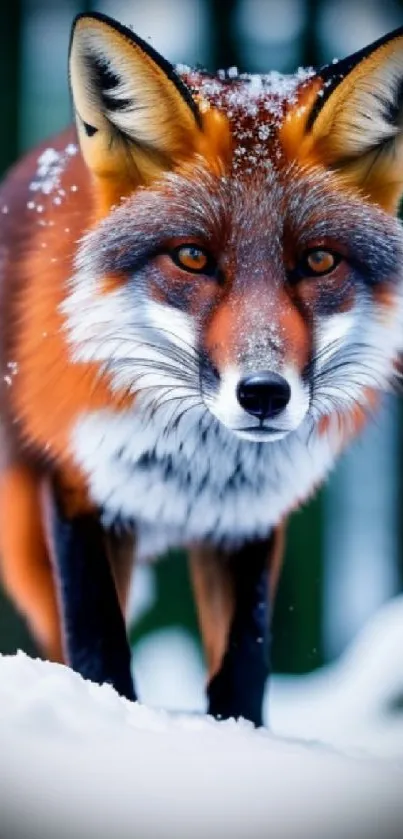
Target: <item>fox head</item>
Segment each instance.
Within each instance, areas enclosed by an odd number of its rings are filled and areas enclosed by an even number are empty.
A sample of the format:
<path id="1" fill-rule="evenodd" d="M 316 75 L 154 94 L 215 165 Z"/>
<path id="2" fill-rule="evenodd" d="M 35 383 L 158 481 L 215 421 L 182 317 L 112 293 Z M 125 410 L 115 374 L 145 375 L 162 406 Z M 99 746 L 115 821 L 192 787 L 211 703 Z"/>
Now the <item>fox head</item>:
<path id="1" fill-rule="evenodd" d="M 357 405 L 365 411 L 374 390 L 389 387 L 401 342 L 403 237 L 397 214 L 403 186 L 403 30 L 398 30 L 358 53 L 315 73 L 299 71 L 294 77 L 219 74 L 218 78 L 184 68 L 176 70 L 129 30 L 99 14 L 80 15 L 74 24 L 70 52 L 70 79 L 81 151 L 92 178 L 97 199 L 95 216 L 78 249 L 75 274 L 63 309 L 77 361 L 99 360 L 114 389 L 175 428 L 187 417 L 214 417 L 236 437 L 254 441 L 276 441 L 296 431 L 304 421 L 319 424 L 323 417 L 349 415 Z"/>

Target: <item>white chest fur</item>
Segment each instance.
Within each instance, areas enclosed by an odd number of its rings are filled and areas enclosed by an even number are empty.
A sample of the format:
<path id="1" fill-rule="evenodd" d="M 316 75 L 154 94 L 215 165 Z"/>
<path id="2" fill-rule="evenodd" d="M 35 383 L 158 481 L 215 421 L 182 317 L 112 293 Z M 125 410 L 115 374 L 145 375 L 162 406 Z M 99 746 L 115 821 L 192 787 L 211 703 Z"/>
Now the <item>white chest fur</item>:
<path id="1" fill-rule="evenodd" d="M 138 531 L 140 555 L 144 558 L 163 552 L 166 548 L 188 544 L 193 541 L 208 541 L 230 547 L 251 539 L 265 536 L 287 511 L 305 498 L 331 467 L 338 449 L 337 441 L 333 435 L 320 438 L 311 432 L 311 424 L 303 423 L 298 430 L 282 440 L 270 443 L 241 442 L 210 416 L 193 417 L 180 429 L 164 430 L 161 417 L 144 419 L 137 411 L 118 416 L 110 410 L 84 415 L 75 428 L 72 442 L 75 459 L 87 474 L 92 500 L 102 508 L 105 522 L 109 524 L 116 520 L 134 522 Z"/>

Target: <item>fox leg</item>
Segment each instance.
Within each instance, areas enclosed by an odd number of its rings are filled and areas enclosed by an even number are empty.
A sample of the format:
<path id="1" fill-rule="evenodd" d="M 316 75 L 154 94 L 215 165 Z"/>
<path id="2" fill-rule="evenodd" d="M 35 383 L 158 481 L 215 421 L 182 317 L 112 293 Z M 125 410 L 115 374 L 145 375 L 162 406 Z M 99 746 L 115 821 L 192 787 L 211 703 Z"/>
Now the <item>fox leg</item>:
<path id="1" fill-rule="evenodd" d="M 108 531 L 104 535 L 107 553 L 117 592 L 118 598 L 123 616 L 126 617 L 130 587 L 134 567 L 135 557 L 135 543 L 134 536 L 130 533 L 118 534 L 112 531 Z"/>
<path id="2" fill-rule="evenodd" d="M 7 466 L 0 475 L 0 561 L 1 575 L 5 588 L 21 613 L 24 615 L 41 650 L 48 659 L 61 662 L 63 658 L 58 610 L 50 559 L 46 543 L 42 516 L 39 479 L 35 472 L 25 465 L 15 463 Z"/>
<path id="3" fill-rule="evenodd" d="M 249 544 L 238 551 L 229 555 L 220 551 L 195 549 L 191 553 L 190 561 L 191 573 L 209 670 L 208 698 L 209 702 L 208 712 L 219 718 L 244 717 L 258 726 L 262 724 L 262 708 L 264 689 L 269 672 L 270 604 L 276 586 L 282 554 L 283 530 L 279 527 L 269 539 Z M 268 595 L 272 586 L 272 596 Z"/>
<path id="4" fill-rule="evenodd" d="M 189 560 L 190 574 L 198 616 L 199 627 L 201 632 L 208 675 L 208 680 L 212 679 L 219 669 L 228 643 L 228 635 L 234 609 L 234 597 L 233 580 L 227 557 L 214 548 L 204 547 L 195 547 L 190 551 Z"/>
<path id="5" fill-rule="evenodd" d="M 104 531 L 96 514 L 88 513 L 69 518 L 64 515 L 54 490 L 47 486 L 46 496 L 47 520 L 62 621 L 67 663 L 82 676 L 100 684 L 109 683 L 123 696 L 132 700 L 136 699 L 131 673 L 131 658 L 124 620 L 109 559 Z"/>

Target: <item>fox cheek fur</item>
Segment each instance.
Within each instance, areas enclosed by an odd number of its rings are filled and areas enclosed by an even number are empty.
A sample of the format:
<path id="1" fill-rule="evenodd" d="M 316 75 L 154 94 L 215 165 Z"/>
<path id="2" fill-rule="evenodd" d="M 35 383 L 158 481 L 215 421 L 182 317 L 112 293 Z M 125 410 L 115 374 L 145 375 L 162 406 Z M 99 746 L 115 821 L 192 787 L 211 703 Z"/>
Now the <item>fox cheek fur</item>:
<path id="1" fill-rule="evenodd" d="M 104 360 L 113 376 L 114 386 L 136 394 L 136 399 L 162 410 L 166 395 L 173 417 L 185 396 L 196 406 L 197 400 L 239 437 L 252 437 L 260 422 L 250 415 L 248 421 L 236 395 L 242 376 L 268 369 L 285 378 L 290 390 L 288 402 L 270 424 L 271 436 L 278 439 L 298 429 L 305 416 L 315 423 L 336 408 L 341 413 L 360 402 L 365 409 L 368 389 L 388 383 L 390 359 L 385 352 L 392 321 L 381 317 L 377 291 L 383 282 L 392 295 L 397 294 L 402 252 L 400 229 L 394 221 L 372 205 L 350 195 L 346 198 L 338 183 L 318 171 L 306 172 L 292 163 L 289 171 L 245 178 L 215 177 L 199 166 L 192 169 L 191 176 L 173 175 L 165 178 L 161 188 L 139 193 L 104 220 L 79 249 L 77 261 L 79 268 L 72 282 L 72 290 L 63 306 L 73 348 L 78 358 Z M 350 257 L 352 263 L 329 276 L 294 283 L 288 276 L 286 262 L 310 243 L 321 241 L 326 230 L 326 240 Z M 168 243 L 179 238 L 198 242 L 217 258 L 217 273 L 212 276 L 193 276 L 175 266 L 167 255 Z M 121 279 L 106 296 L 104 290 L 109 276 Z M 170 346 L 175 356 L 167 368 Z M 242 423 L 250 428 L 249 436 L 242 433 Z"/>
<path id="2" fill-rule="evenodd" d="M 344 61 L 288 78 L 247 76 L 225 79 L 183 68 L 180 73 L 133 33 L 101 14 L 79 15 L 72 30 L 69 67 L 76 126 L 16 166 L 2 185 L 0 348 L 0 436 L 0 550 L 4 582 L 48 657 L 66 661 L 85 677 L 113 684 L 122 695 L 135 699 L 124 619 L 134 557 L 146 560 L 175 545 L 187 548 L 208 669 L 208 710 L 218 717 L 243 716 L 261 725 L 263 692 L 268 671 L 269 617 L 281 563 L 286 516 L 315 490 L 378 401 L 379 392 L 391 387 L 402 342 L 403 235 L 396 215 L 403 189 L 402 95 L 403 31 L 398 30 Z"/>

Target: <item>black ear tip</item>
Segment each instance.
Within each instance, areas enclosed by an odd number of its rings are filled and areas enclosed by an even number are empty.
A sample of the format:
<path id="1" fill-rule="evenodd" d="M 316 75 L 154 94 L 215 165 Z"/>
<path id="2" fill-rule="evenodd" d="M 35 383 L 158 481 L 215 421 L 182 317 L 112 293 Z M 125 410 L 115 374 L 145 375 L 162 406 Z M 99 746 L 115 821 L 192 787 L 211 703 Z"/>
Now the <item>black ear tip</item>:
<path id="1" fill-rule="evenodd" d="M 119 23 L 109 16 L 101 12 L 80 12 L 73 19 L 71 28 L 69 53 L 70 53 L 72 41 L 78 24 L 82 21 L 88 22 L 88 24 L 94 22 L 103 24 L 109 28 L 120 31 L 120 33 L 130 38 L 132 34 L 131 30 Z"/>
<path id="2" fill-rule="evenodd" d="M 317 76 L 323 81 L 323 85 L 320 95 L 317 99 L 309 115 L 306 125 L 306 130 L 309 131 L 312 127 L 318 115 L 333 92 L 344 79 L 363 61 L 382 47 L 390 43 L 399 39 L 403 39 L 403 26 L 390 32 L 356 52 L 338 61 L 334 61 L 322 67 L 317 71 Z"/>
<path id="3" fill-rule="evenodd" d="M 140 37 L 134 34 L 132 30 L 101 12 L 84 12 L 76 15 L 73 21 L 71 31 L 69 51 L 69 57 L 71 54 L 71 50 L 76 28 L 80 21 L 86 21 L 90 25 L 91 21 L 103 24 L 117 33 L 140 50 L 152 60 L 165 74 L 172 83 L 173 83 L 191 111 L 197 125 L 201 128 L 202 124 L 200 113 L 197 105 L 190 91 L 175 70 L 171 63 L 161 55 L 149 44 Z"/>
<path id="4" fill-rule="evenodd" d="M 85 20 L 89 22 L 92 20 L 94 21 L 103 23 L 113 28 L 116 28 L 116 21 L 112 18 L 105 14 L 100 12 L 81 12 L 76 15 L 73 20 L 72 25 L 72 32 L 74 31 L 77 25 L 81 20 Z"/>
<path id="5" fill-rule="evenodd" d="M 324 66 L 318 71 L 318 75 L 326 82 L 331 80 L 335 77 L 341 78 L 345 76 L 356 66 L 363 60 L 380 48 L 390 43 L 403 37 L 403 26 L 389 32 L 352 54 L 338 61 L 334 61 Z"/>

